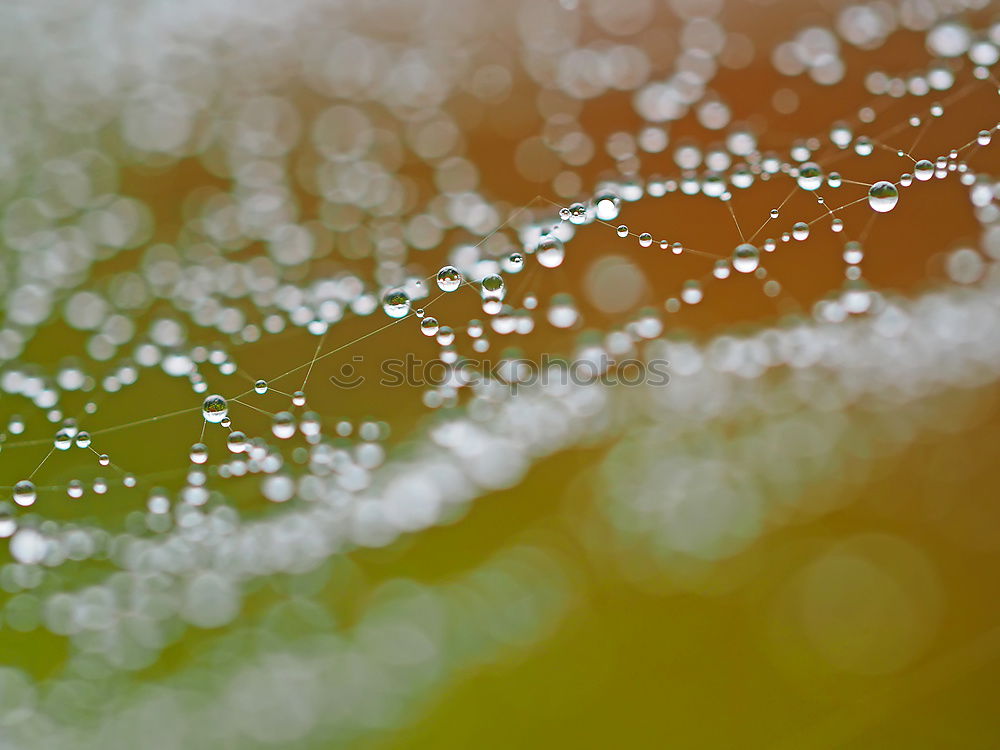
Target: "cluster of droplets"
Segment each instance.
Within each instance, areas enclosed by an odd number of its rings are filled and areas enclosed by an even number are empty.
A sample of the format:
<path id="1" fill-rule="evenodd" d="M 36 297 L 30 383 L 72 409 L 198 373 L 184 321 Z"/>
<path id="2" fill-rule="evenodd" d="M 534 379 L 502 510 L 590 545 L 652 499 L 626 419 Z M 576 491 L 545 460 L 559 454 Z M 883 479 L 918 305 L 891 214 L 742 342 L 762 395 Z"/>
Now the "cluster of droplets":
<path id="1" fill-rule="evenodd" d="M 934 160 L 916 159 L 900 149 L 896 155 L 913 160 L 913 173 L 903 173 L 898 181 L 882 180 L 870 184 L 847 180 L 838 172 L 827 171 L 812 157 L 821 145 L 816 138 L 796 142 L 786 160 L 756 150 L 757 137 L 747 130 L 733 132 L 727 141 L 729 152 L 724 160 L 717 152 L 703 153 L 689 141 L 678 146 L 673 157 L 679 167 L 692 167 L 715 160 L 717 168 L 696 179 L 687 172 L 679 179 L 651 179 L 645 184 L 604 183 L 590 200 L 559 208 L 559 219 L 572 227 L 596 223 L 613 227 L 619 238 L 635 237 L 640 248 L 656 246 L 675 255 L 689 253 L 714 259 L 705 278 L 685 280 L 679 294 L 663 302 L 667 313 L 702 302 L 707 282 L 729 279 L 733 273 L 767 279 L 761 253 L 772 253 L 779 244 L 773 239 L 742 241 L 728 255 L 693 249 L 680 242 L 654 238 L 652 232 L 634 232 L 625 224 L 614 224 L 626 200 L 637 201 L 641 196 L 660 197 L 676 191 L 681 195 L 703 195 L 730 204 L 733 190 L 747 190 L 756 180 L 768 181 L 786 174 L 800 190 L 815 196 L 834 233 L 844 232 L 844 220 L 837 214 L 859 202 L 851 199 L 832 209 L 819 192 L 824 186 L 838 190 L 848 183 L 867 185 L 867 202 L 873 213 L 888 213 L 898 205 L 900 188 L 957 173 L 966 187 L 976 184 L 977 176 L 959 156 L 970 147 L 990 146 L 996 125 L 978 133 L 968 144 Z M 534 329 L 531 312 L 538 306 L 533 293 L 524 294 L 520 311 L 504 303 L 509 290 L 504 276 L 520 273 L 529 261 L 546 270 L 560 267 L 566 256 L 566 243 L 574 234 L 561 231 L 558 224 L 528 224 L 522 231 L 523 249 L 509 252 L 497 261 L 481 260 L 473 267 L 471 283 L 456 265 L 444 265 L 433 277 L 441 294 L 451 294 L 464 286 L 478 289 L 482 313 L 494 332 L 527 334 Z M 475 352 L 486 352 L 490 343 L 483 335 L 487 326 L 474 318 L 459 326 L 444 325 L 413 303 L 429 294 L 423 280 L 412 278 L 399 287 L 390 288 L 382 294 L 382 310 L 392 321 L 417 316 L 421 334 L 435 339 L 441 347 L 440 356 L 445 365 L 455 365 L 458 360 L 454 345 L 457 328 L 468 332 Z M 149 363 L 159 363 L 167 374 L 189 375 L 195 393 L 207 391 L 207 382 L 191 368 L 192 361 L 211 361 L 225 375 L 237 371 L 236 363 L 223 349 L 203 350 L 190 356 L 158 354 Z M 321 436 L 319 416 L 311 412 L 298 423 L 288 410 L 274 415 L 273 435 L 284 440 L 298 431 L 315 443 Z M 859 156 L 870 156 L 877 143 L 866 135 L 855 135 L 846 123 L 837 123 L 829 133 L 829 142 L 839 150 L 851 148 Z M 570 295 L 555 295 L 545 316 L 556 329 L 576 326 L 580 316 Z M 63 451 L 73 447 L 92 450 L 89 432 L 78 430 L 74 419 L 65 419 L 53 439 L 53 449 Z M 227 400 L 219 395 L 208 395 L 201 404 L 205 422 L 231 428 Z M 853 238 L 844 245 L 847 284 L 861 280 L 861 242 Z M 452 380 L 423 397 L 428 406 L 454 404 L 457 388 L 470 383 Z M 780 242 L 806 241 L 817 219 L 796 222 L 780 236 Z M 12 499 L 20 506 L 32 505 L 38 494 L 28 478 L 15 485 Z M 230 430 L 226 445 L 232 454 L 249 453 L 253 445 L 242 431 Z M 178 338 L 175 324 L 163 319 L 154 330 L 153 338 L 167 345 Z M 60 376 L 71 388 L 93 380 L 78 368 Z M 203 464 L 208 459 L 204 442 L 197 442 L 190 451 L 192 464 Z M 869 307 L 855 285 L 849 312 L 865 312 Z M 762 288 L 769 297 L 781 294 L 781 284 L 768 278 Z M 75 500 L 83 496 L 82 482 L 72 479 L 66 493 Z M 268 381 L 257 379 L 252 390 L 260 396 L 269 393 Z M 7 433 L 20 434 L 24 429 L 19 417 L 13 417 Z M 305 392 L 297 391 L 290 396 L 294 407 L 305 406 Z M 97 477 L 92 487 L 99 495 L 107 491 L 107 481 Z M 761 228 L 781 217 L 781 208 L 773 208 Z M 929 110 L 930 119 L 942 117 L 944 109 L 936 103 Z M 101 467 L 111 464 L 107 454 L 97 454 Z M 922 126 L 925 119 L 914 115 L 909 125 Z M 135 486 L 135 478 L 126 473 L 123 485 Z M 326 333 L 326 326 L 310 328 L 314 334 Z M 861 121 L 871 119 L 866 110 L 862 110 Z M 731 156 L 746 160 L 732 165 Z M 50 417 L 58 418 L 59 410 L 50 410 Z"/>
<path id="2" fill-rule="evenodd" d="M 916 159 L 903 150 L 879 145 L 913 162 L 913 172 L 903 172 L 897 180 L 879 180 L 871 184 L 845 179 L 840 172 L 825 170 L 812 156 L 822 146 L 818 138 L 802 140 L 791 148 L 788 160 L 754 150 L 747 152 L 729 151 L 747 159 L 727 172 L 728 157 L 720 162 L 719 172 L 709 171 L 701 179 L 692 176 L 663 180 L 650 180 L 646 186 L 646 195 L 657 197 L 680 190 L 682 195 L 704 195 L 729 204 L 734 190 L 747 189 L 757 180 L 768 181 L 780 174 L 788 175 L 798 189 L 813 194 L 824 213 L 815 219 L 795 221 L 790 229 L 781 233 L 780 242 L 808 240 L 815 222 L 829 220 L 829 230 L 838 235 L 845 230 L 845 221 L 840 215 L 864 199 L 848 199 L 832 209 L 818 191 L 825 186 L 838 191 L 848 183 L 867 187 L 867 204 L 876 215 L 891 212 L 898 205 L 901 188 L 956 173 L 965 187 L 976 185 L 978 176 L 960 156 L 971 148 L 988 146 L 1000 124 L 993 124 L 989 129 L 980 131 L 967 143 L 934 160 Z M 769 238 L 755 245 L 752 238 L 737 245 L 728 258 L 721 252 L 713 253 L 691 249 L 680 242 L 655 238 L 651 232 L 636 232 L 624 224 L 613 225 L 612 220 L 618 217 L 621 204 L 620 197 L 605 190 L 594 196 L 589 206 L 579 203 L 560 209 L 560 218 L 578 225 L 597 221 L 613 227 L 619 238 L 634 238 L 640 248 L 658 247 L 673 254 L 692 253 L 716 257 L 714 268 L 705 278 L 685 281 L 679 299 L 686 304 L 696 304 L 703 299 L 703 286 L 707 281 L 727 279 L 734 272 L 766 278 L 766 271 L 761 264 L 761 251 L 773 252 L 779 243 Z M 872 156 L 877 142 L 867 135 L 855 135 L 848 124 L 841 122 L 831 128 L 828 141 L 839 150 L 851 148 L 857 156 Z M 714 154 L 703 154 L 693 144 L 685 143 L 675 151 L 675 162 L 682 167 L 694 167 Z M 860 259 L 846 264 L 847 289 L 860 278 Z M 731 142 L 756 144 L 756 137 L 746 130 L 730 137 Z M 782 291 L 778 282 L 769 279 L 762 288 L 767 296 L 777 296 Z M 860 122 L 873 122 L 875 113 L 867 106 L 858 113 Z M 779 206 L 770 210 L 762 229 L 783 215 Z M 935 103 L 928 110 L 931 119 L 943 117 L 943 106 Z M 861 246 L 857 239 L 847 240 L 845 257 L 854 257 L 853 249 Z M 677 298 L 671 297 L 663 304 L 668 313 L 679 310 Z M 930 125 L 930 121 L 914 115 L 908 123 L 913 127 Z M 866 311 L 867 305 L 854 305 L 858 312 Z M 950 84 L 943 83 L 937 88 L 946 89 Z"/>
<path id="3" fill-rule="evenodd" d="M 886 336 L 903 325 L 883 296 L 861 287 L 866 219 L 855 228 L 856 202 L 876 215 L 896 211 L 902 190 L 936 179 L 958 178 L 991 239 L 952 251 L 945 262 L 950 280 L 967 285 L 985 278 L 988 260 L 998 258 L 995 178 L 979 171 L 971 155 L 992 145 L 995 123 L 971 123 L 970 140 L 940 156 L 891 146 L 870 127 L 881 117 L 874 106 L 778 153 L 761 146 L 769 133 L 733 121 L 733 107 L 712 91 L 719 71 L 744 69 L 754 57 L 753 39 L 721 27 L 719 3 L 670 2 L 684 38 L 668 76 L 651 50 L 620 42 L 638 33 L 630 13 L 586 9 L 615 42 L 589 44 L 567 2 L 555 17 L 544 3 L 525 3 L 518 21 L 528 77 L 540 85 L 538 131 L 512 134 L 516 176 L 569 205 L 528 203 L 527 219 L 496 200 L 462 133 L 463 122 L 445 104 L 470 89 L 483 106 L 501 103 L 513 89 L 513 73 L 496 60 L 457 61 L 443 34 L 405 54 L 348 30 L 338 45 L 306 44 L 293 51 L 313 93 L 329 99 L 311 120 L 282 95 L 283 85 L 257 66 L 273 49 L 230 66 L 247 72 L 240 85 L 220 90 L 204 55 L 192 54 L 175 70 L 157 69 L 153 91 L 122 91 L 122 115 L 109 126 L 105 89 L 54 77 L 25 88 L 42 96 L 75 87 L 76 96 L 44 101 L 48 121 L 34 144 L 24 118 L 30 107 L 12 96 L 0 109 L 11 148 L 0 175 L 38 174 L 32 187 L 6 204 L 2 231 L 14 269 L 0 278 L 10 311 L 0 332 L 1 390 L 34 406 L 49 424 L 38 441 L 21 416 L 11 416 L 0 438 L 4 452 L 34 445 L 45 455 L 31 475 L 8 486 L 13 506 L 0 504 L 0 537 L 9 538 L 19 581 L 66 559 L 107 558 L 127 569 L 189 575 L 188 562 L 169 540 L 217 539 L 236 572 L 191 572 L 179 618 L 209 628 L 232 621 L 240 577 L 304 567 L 349 543 L 376 546 L 456 515 L 463 482 L 479 492 L 502 486 L 548 448 L 542 410 L 495 419 L 508 391 L 464 374 L 462 346 L 483 354 L 494 337 L 528 336 L 540 321 L 560 330 L 583 329 L 584 311 L 565 290 L 540 299 L 537 274 L 573 264 L 573 240 L 608 227 L 629 244 L 619 265 L 592 266 L 615 276 L 619 300 L 597 288 L 594 306 L 630 320 L 595 338 L 579 337 L 578 361 L 633 354 L 667 329 L 662 314 L 701 303 L 714 282 L 754 277 L 769 298 L 783 293 L 766 261 L 782 244 L 809 242 L 821 221 L 843 238 L 846 285 L 814 308 L 816 321 L 835 324 L 867 312 Z M 431 455 L 405 475 L 379 480 L 389 425 L 331 419 L 307 401 L 308 379 L 294 392 L 273 372 L 243 374 L 241 348 L 297 328 L 317 340 L 314 365 L 344 321 L 378 314 L 379 306 L 390 324 L 412 325 L 435 345 L 450 378 L 421 394 L 428 408 L 456 406 L 462 388 L 472 391 L 470 422 L 437 431 L 429 444 L 462 466 Z M 806 74 L 820 87 L 842 81 L 846 65 L 841 44 L 874 50 L 899 27 L 924 32 L 931 62 L 905 77 L 872 71 L 864 84 L 877 103 L 934 94 L 950 105 L 969 76 L 995 98 L 1000 24 L 977 30 L 944 16 L 958 6 L 929 3 L 904 11 L 856 5 L 839 12 L 834 29 L 805 28 L 775 50 L 771 61 L 783 77 Z M 101 452 L 102 431 L 80 429 L 104 397 L 132 388 L 147 371 L 182 381 L 196 395 L 186 412 L 201 417 L 202 436 L 188 448 L 182 489 L 171 491 L 122 470 Z M 727 247 L 704 248 L 684 225 L 666 240 L 653 225 L 639 232 L 620 222 L 629 205 L 648 199 L 709 198 L 737 217 L 735 195 L 775 183 L 812 195 L 820 217 L 797 216 L 772 237 L 742 236 Z M 228 187 L 200 187 L 180 201 L 182 229 L 168 238 L 150 206 L 121 192 L 117 163 L 139 162 L 154 176 L 181 159 L 192 159 Z M 45 512 L 38 498 L 52 489 L 75 501 L 119 487 L 142 490 L 144 500 L 114 545 L 100 529 L 64 527 L 17 509 Z M 256 476 L 264 500 L 320 508 L 306 528 L 245 530 L 215 483 Z M 644 278 L 629 262 L 635 247 L 704 260 L 705 272 L 654 307 L 635 310 Z M 51 376 L 15 361 L 50 320 L 81 333 L 89 365 L 68 361 Z M 582 128 L 584 103 L 608 90 L 630 91 L 642 124 L 637 132 L 618 131 L 603 140 Z M 756 374 L 767 367 L 732 340 L 716 340 L 704 359 L 690 348 L 670 348 L 671 360 L 687 373 Z M 116 471 L 115 480 L 73 478 L 55 489 L 43 482 L 49 456 L 67 452 Z M 582 395 L 553 409 L 570 425 L 556 435 L 584 435 L 602 408 Z M 913 164 L 871 184 L 853 180 L 853 166 L 884 150 Z M 478 28 L 474 11 L 448 3 L 427 12 L 443 28 Z M 460 291 L 475 298 L 474 313 L 452 318 L 436 300 Z M 488 428 L 523 423 L 532 446 L 483 437 Z M 781 340 L 773 361 L 801 368 L 802 347 L 791 333 Z M 690 114 L 708 137 L 671 141 L 670 123 Z M 918 136 L 946 112 L 935 102 L 905 122 Z M 210 383 L 241 373 L 251 383 L 247 393 L 217 394 Z M 794 114 L 798 94 L 781 87 L 770 100 L 778 114 Z M 586 168 L 607 156 L 615 173 L 594 183 Z M 269 430 L 253 432 L 240 409 L 266 413 Z M 103 284 L 85 284 L 97 262 L 115 259 Z M 86 139 L 106 126 L 115 129 L 119 151 L 99 151 L 116 138 Z M 828 146 L 851 161 L 834 171 L 822 151 Z M 765 228 L 791 214 L 783 203 L 763 216 Z M 76 419 L 67 402 L 80 395 L 88 400 Z M 449 253 L 429 266 L 421 255 L 443 248 Z M 501 136 L 519 126 L 490 117 Z M 229 343 L 197 344 L 205 330 Z M 361 494 L 373 487 L 386 496 L 383 504 Z M 201 131 L 202 117 L 216 118 L 221 126 Z M 224 446 L 216 453 L 212 434 L 224 430 Z M 113 647 L 80 640 L 89 651 Z M 66 153 L 64 141 L 89 143 Z"/>

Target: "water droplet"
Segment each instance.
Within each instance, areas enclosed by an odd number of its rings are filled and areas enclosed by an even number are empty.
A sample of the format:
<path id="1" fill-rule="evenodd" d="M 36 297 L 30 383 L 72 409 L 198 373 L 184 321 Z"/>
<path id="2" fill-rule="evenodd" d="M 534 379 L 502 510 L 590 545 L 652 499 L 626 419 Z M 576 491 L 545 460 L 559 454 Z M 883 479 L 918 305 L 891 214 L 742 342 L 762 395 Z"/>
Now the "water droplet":
<path id="1" fill-rule="evenodd" d="M 741 273 L 751 273 L 757 269 L 759 262 L 759 252 L 757 248 L 751 244 L 744 243 L 737 246 L 734 251 L 732 263 L 735 270 Z"/>
<path id="2" fill-rule="evenodd" d="M 21 480 L 14 485 L 13 492 L 13 498 L 14 502 L 21 506 L 26 507 L 31 505 L 35 502 L 37 495 L 34 484 L 29 480 Z"/>
<path id="3" fill-rule="evenodd" d="M 453 329 L 448 326 L 441 326 L 437 334 L 436 340 L 440 346 L 449 346 L 454 342 L 455 336 Z"/>
<path id="4" fill-rule="evenodd" d="M 272 423 L 272 432 L 278 439 L 289 439 L 294 435 L 296 429 L 294 416 L 289 412 L 283 411 L 275 414 Z"/>
<path id="5" fill-rule="evenodd" d="M 164 514 L 169 511 L 170 503 L 169 498 L 158 490 L 153 492 L 147 501 L 147 507 L 150 512 L 154 514 Z"/>
<path id="6" fill-rule="evenodd" d="M 74 499 L 78 499 L 82 497 L 84 492 L 84 488 L 82 482 L 77 479 L 69 481 L 67 488 L 67 493 L 70 498 Z"/>
<path id="7" fill-rule="evenodd" d="M 260 379 L 255 382 L 254 386 L 254 390 L 257 394 L 262 395 L 267 393 L 268 389 L 268 383 L 264 380 Z"/>
<path id="8" fill-rule="evenodd" d="M 503 299 L 506 293 L 503 277 L 497 274 L 491 274 L 483 278 L 480 283 L 481 287 L 481 295 L 483 299 Z"/>
<path id="9" fill-rule="evenodd" d="M 198 442 L 192 445 L 189 453 L 189 457 L 192 463 L 197 464 L 203 464 L 207 461 L 208 455 L 208 450 L 206 444 Z"/>
<path id="10" fill-rule="evenodd" d="M 819 189 L 823 183 L 823 174 L 819 165 L 814 162 L 806 162 L 799 167 L 799 174 L 797 180 L 799 187 L 811 191 Z"/>
<path id="11" fill-rule="evenodd" d="M 774 208 L 770 210 L 769 215 L 771 219 L 777 219 L 779 216 L 779 209 L 775 208 Z"/>
<path id="12" fill-rule="evenodd" d="M 503 270 L 507 273 L 518 273 L 524 268 L 524 256 L 518 252 L 513 252 L 504 259 L 502 263 Z"/>
<path id="13" fill-rule="evenodd" d="M 202 411 L 205 421 L 216 424 L 220 423 L 227 417 L 228 409 L 227 400 L 220 395 L 215 394 L 207 397 L 203 402 Z"/>
<path id="14" fill-rule="evenodd" d="M 700 283 L 696 280 L 690 280 L 685 283 L 681 293 L 681 298 L 684 303 L 693 305 L 699 303 L 703 297 L 702 289 Z"/>
<path id="15" fill-rule="evenodd" d="M 861 244 L 856 241 L 850 241 L 845 244 L 843 255 L 844 261 L 848 264 L 854 265 L 860 263 L 863 258 L 863 249 Z"/>
<path id="16" fill-rule="evenodd" d="M 558 294 L 553 296 L 550 307 L 547 314 L 547 318 L 550 324 L 554 327 L 563 329 L 572 327 L 579 320 L 579 313 L 576 307 L 572 296 L 568 294 Z"/>
<path id="17" fill-rule="evenodd" d="M 439 288 L 445 292 L 452 292 L 456 290 L 461 286 L 462 280 L 462 276 L 458 269 L 453 266 L 448 265 L 441 268 L 437 275 L 437 283 Z"/>
<path id="18" fill-rule="evenodd" d="M 111 463 L 108 454 L 100 454 L 98 457 L 98 461 L 99 465 L 103 466 L 107 466 Z"/>
<path id="19" fill-rule="evenodd" d="M 235 454 L 243 452 L 246 450 L 246 436 L 243 432 L 235 431 L 229 434 L 227 438 L 227 446 L 230 452 Z"/>
<path id="20" fill-rule="evenodd" d="M 61 428 L 56 434 L 54 440 L 54 447 L 59 450 L 63 451 L 67 450 L 72 446 L 73 438 L 71 431 L 65 428 Z"/>
<path id="21" fill-rule="evenodd" d="M 89 432 L 82 431 L 77 434 L 75 440 L 76 446 L 79 448 L 85 449 L 90 447 L 92 441 Z"/>
<path id="22" fill-rule="evenodd" d="M 881 213 L 885 213 L 892 210 L 896 205 L 898 201 L 898 190 L 892 182 L 886 181 L 879 181 L 870 187 L 868 197 L 869 204 L 874 211 Z"/>
<path id="23" fill-rule="evenodd" d="M 554 268 L 559 266 L 563 262 L 565 255 L 564 245 L 558 238 L 550 235 L 544 235 L 537 245 L 536 256 L 539 264 L 547 268 Z"/>
<path id="24" fill-rule="evenodd" d="M 930 161 L 925 159 L 917 162 L 914 167 L 914 174 L 917 180 L 922 181 L 928 181 L 933 177 L 934 171 L 934 164 Z"/>
<path id="25" fill-rule="evenodd" d="M 653 239 L 650 233 L 643 233 L 639 235 L 638 239 L 640 247 L 649 247 L 652 245 Z"/>
<path id="26" fill-rule="evenodd" d="M 16 532 L 17 528 L 17 523 L 14 517 L 14 511 L 6 502 L 0 505 L 0 538 L 8 538 Z"/>
<path id="27" fill-rule="evenodd" d="M 792 230 L 792 235 L 795 240 L 802 241 L 808 238 L 810 231 L 809 225 L 802 221 L 794 223 Z"/>
<path id="28" fill-rule="evenodd" d="M 830 141 L 840 148 L 847 148 L 850 144 L 853 137 L 853 133 L 848 125 L 844 123 L 835 123 L 831 129 L 830 136 Z"/>
<path id="29" fill-rule="evenodd" d="M 436 335 L 439 329 L 439 324 L 436 318 L 428 317 L 421 321 L 420 328 L 421 333 L 428 337 L 432 337 Z"/>
<path id="30" fill-rule="evenodd" d="M 299 431 L 312 443 L 316 442 L 321 432 L 321 423 L 319 415 L 315 412 L 310 411 L 303 414 L 299 424 Z"/>
<path id="31" fill-rule="evenodd" d="M 306 401 L 306 396 L 304 392 L 299 390 L 292 393 L 292 402 L 294 406 L 301 407 L 305 405 Z"/>
<path id="32" fill-rule="evenodd" d="M 619 214 L 620 210 L 621 200 L 617 195 L 610 193 L 601 193 L 596 197 L 594 202 L 596 215 L 599 220 L 606 221 L 613 221 Z"/>
<path id="33" fill-rule="evenodd" d="M 627 237 L 629 233 L 628 227 L 625 225 L 619 225 L 616 230 L 617 235 L 622 238 Z"/>
<path id="34" fill-rule="evenodd" d="M 390 318 L 399 319 L 404 317 L 408 314 L 410 306 L 410 300 L 407 294 L 401 289 L 393 289 L 385 293 L 383 297 L 383 310 Z"/>

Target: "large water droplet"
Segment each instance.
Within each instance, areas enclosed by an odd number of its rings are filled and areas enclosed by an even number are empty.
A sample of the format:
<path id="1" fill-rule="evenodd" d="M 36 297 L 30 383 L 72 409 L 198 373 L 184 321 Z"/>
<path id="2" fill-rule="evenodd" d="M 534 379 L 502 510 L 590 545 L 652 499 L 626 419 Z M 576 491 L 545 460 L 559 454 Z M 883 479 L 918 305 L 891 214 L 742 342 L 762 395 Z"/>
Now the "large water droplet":
<path id="1" fill-rule="evenodd" d="M 564 246 L 561 240 L 556 237 L 549 235 L 544 235 L 538 243 L 536 250 L 536 257 L 540 265 L 549 268 L 553 268 L 558 267 L 562 263 L 565 256 Z"/>
<path id="2" fill-rule="evenodd" d="M 203 464 L 207 461 L 208 455 L 208 450 L 206 444 L 198 442 L 192 445 L 189 455 L 191 462 L 197 464 Z"/>
<path id="3" fill-rule="evenodd" d="M 205 398 L 202 408 L 203 417 L 208 422 L 216 424 L 220 423 L 226 418 L 228 411 L 228 405 L 226 399 L 216 393 Z"/>
<path id="4" fill-rule="evenodd" d="M 481 280 L 481 295 L 483 299 L 497 299 L 502 300 L 506 293 L 503 277 L 497 274 L 492 274 L 485 277 Z"/>
<path id="5" fill-rule="evenodd" d="M 880 181 L 873 184 L 869 190 L 868 198 L 869 204 L 874 211 L 881 213 L 885 213 L 892 210 L 896 205 L 898 201 L 898 190 L 892 182 L 886 181 Z"/>
<path id="6" fill-rule="evenodd" d="M 13 492 L 13 499 L 18 505 L 25 506 L 31 506 L 35 501 L 37 496 L 34 484 L 29 480 L 21 480 L 14 485 Z"/>
<path id="7" fill-rule="evenodd" d="M 275 436 L 280 439 L 290 439 L 294 434 L 296 429 L 294 417 L 290 412 L 284 411 L 275 414 L 273 418 L 272 427 L 272 431 Z"/>
<path id="8" fill-rule="evenodd" d="M 401 288 L 387 291 L 383 297 L 383 311 L 390 317 L 396 319 L 405 317 L 409 311 L 410 304 L 410 300 L 407 294 Z"/>
<path id="9" fill-rule="evenodd" d="M 602 193 L 595 198 L 594 204 L 597 218 L 603 221 L 612 221 L 619 215 L 621 200 L 618 196 L 611 193 Z"/>
<path id="10" fill-rule="evenodd" d="M 823 174 L 819 165 L 814 162 L 805 162 L 799 169 L 799 175 L 797 179 L 798 185 L 805 190 L 814 191 L 820 188 L 823 183 Z"/>
<path id="11" fill-rule="evenodd" d="M 452 292 L 458 289 L 462 282 L 462 276 L 458 269 L 453 266 L 448 265 L 441 268 L 437 275 L 437 283 L 439 288 L 443 291 L 448 292 Z"/>
<path id="12" fill-rule="evenodd" d="M 425 336 L 432 337 L 436 335 L 440 327 L 437 319 L 433 317 L 425 317 L 420 324 L 420 330 Z"/>
<path id="13" fill-rule="evenodd" d="M 234 431 L 229 434 L 227 438 L 227 446 L 230 452 L 234 453 L 240 453 L 246 451 L 246 435 L 240 431 Z"/>
<path id="14" fill-rule="evenodd" d="M 750 273 L 756 270 L 759 264 L 759 252 L 757 248 L 751 244 L 744 243 L 737 246 L 733 254 L 733 266 L 735 270 L 741 273 Z"/>

